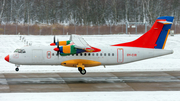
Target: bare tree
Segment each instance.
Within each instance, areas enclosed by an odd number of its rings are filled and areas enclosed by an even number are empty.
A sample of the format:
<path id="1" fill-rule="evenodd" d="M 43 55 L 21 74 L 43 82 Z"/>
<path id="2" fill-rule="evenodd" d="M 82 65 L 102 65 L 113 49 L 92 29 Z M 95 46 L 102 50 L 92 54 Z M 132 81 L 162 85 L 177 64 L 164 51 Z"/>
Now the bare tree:
<path id="1" fill-rule="evenodd" d="M 1 24 L 3 20 L 7 22 L 20 22 L 26 24 L 31 22 L 32 23 L 45 23 L 49 24 L 62 23 L 66 23 L 68 22 L 72 24 L 87 25 L 87 24 L 92 25 L 115 24 L 123 22 L 135 22 L 133 21 L 146 22 L 153 23 L 156 18 L 160 16 L 174 16 L 176 20 L 177 19 L 180 19 L 180 5 L 179 7 L 180 0 L 1 0 L 0 3 L 0 22 Z"/>
<path id="2" fill-rule="evenodd" d="M 2 18 L 4 11 L 4 9 L 6 2 L 7 1 L 3 0 L 3 3 L 0 15 L 0 25 L 2 22 Z"/>

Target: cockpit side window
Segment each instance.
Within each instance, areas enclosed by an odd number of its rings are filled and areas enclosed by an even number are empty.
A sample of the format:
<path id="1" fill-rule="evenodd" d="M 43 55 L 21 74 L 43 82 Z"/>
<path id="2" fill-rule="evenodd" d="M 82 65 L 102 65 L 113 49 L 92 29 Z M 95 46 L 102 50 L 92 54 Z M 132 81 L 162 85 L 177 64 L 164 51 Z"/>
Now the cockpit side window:
<path id="1" fill-rule="evenodd" d="M 23 49 L 22 48 L 22 53 L 26 53 L 27 52 Z"/>
<path id="2" fill-rule="evenodd" d="M 17 49 L 13 52 L 16 53 L 25 53 L 27 52 L 23 49 Z"/>

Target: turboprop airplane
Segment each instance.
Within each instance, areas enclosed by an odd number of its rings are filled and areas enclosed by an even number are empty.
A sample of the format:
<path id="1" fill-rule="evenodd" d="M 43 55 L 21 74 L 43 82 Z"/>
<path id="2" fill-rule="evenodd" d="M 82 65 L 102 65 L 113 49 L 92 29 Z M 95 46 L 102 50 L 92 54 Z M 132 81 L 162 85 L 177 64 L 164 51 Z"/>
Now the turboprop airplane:
<path id="1" fill-rule="evenodd" d="M 164 50 L 165 45 L 167 40 L 174 17 L 166 16 L 164 17 L 158 17 L 151 29 L 136 40 L 130 42 L 118 44 L 113 45 L 104 47 L 100 46 L 97 48 L 90 46 L 81 36 L 77 35 L 71 35 L 70 40 L 66 41 L 59 41 L 55 42 L 55 38 L 53 44 L 52 42 L 50 46 L 26 46 L 19 49 L 16 49 L 12 54 L 5 56 L 5 60 L 16 65 L 15 71 L 19 71 L 19 66 L 22 65 L 59 65 L 78 68 L 79 72 L 83 75 L 87 73 L 86 72 L 85 67 L 90 67 L 102 65 L 118 65 L 137 61 L 152 58 L 169 54 L 173 54 L 173 50 Z"/>

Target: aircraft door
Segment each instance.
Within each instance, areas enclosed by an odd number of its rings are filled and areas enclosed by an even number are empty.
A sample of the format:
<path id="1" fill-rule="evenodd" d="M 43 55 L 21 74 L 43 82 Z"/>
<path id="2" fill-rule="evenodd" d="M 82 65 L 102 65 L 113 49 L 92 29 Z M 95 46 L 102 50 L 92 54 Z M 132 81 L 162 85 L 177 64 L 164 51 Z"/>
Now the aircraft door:
<path id="1" fill-rule="evenodd" d="M 34 63 L 41 63 L 43 60 L 43 51 L 40 49 L 36 49 L 34 50 L 33 51 L 33 57 L 32 58 Z"/>
<path id="2" fill-rule="evenodd" d="M 51 59 L 51 51 L 47 51 L 47 59 Z"/>
<path id="3" fill-rule="evenodd" d="M 117 62 L 119 63 L 123 63 L 124 61 L 124 52 L 123 48 L 118 48 L 117 51 Z"/>

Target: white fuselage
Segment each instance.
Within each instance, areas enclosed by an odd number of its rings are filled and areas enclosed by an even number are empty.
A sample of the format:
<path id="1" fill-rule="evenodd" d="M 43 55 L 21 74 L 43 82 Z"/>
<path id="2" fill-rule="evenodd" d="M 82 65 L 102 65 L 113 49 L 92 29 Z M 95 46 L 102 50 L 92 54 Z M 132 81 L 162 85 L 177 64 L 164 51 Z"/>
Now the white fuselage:
<path id="1" fill-rule="evenodd" d="M 25 50 L 25 53 L 13 53 L 9 55 L 9 62 L 18 65 L 62 65 L 60 64 L 64 61 L 76 59 L 90 60 L 97 61 L 101 63 L 101 65 L 114 65 L 127 63 L 145 59 L 151 58 L 164 55 L 171 54 L 174 52 L 172 50 L 154 49 L 145 48 L 127 47 L 108 46 L 104 47 L 97 47 L 101 49 L 101 52 L 93 52 L 91 53 L 87 52 L 79 54 L 75 55 L 77 54 L 66 56 L 56 56 L 57 52 L 53 50 L 56 46 L 26 46 L 21 48 Z"/>

